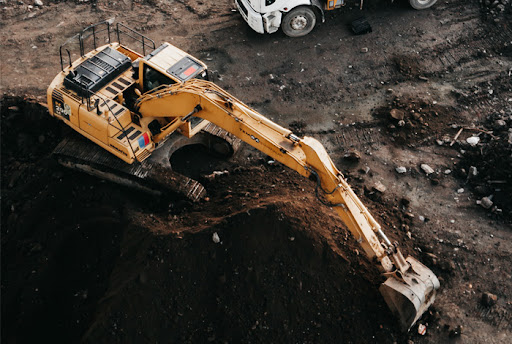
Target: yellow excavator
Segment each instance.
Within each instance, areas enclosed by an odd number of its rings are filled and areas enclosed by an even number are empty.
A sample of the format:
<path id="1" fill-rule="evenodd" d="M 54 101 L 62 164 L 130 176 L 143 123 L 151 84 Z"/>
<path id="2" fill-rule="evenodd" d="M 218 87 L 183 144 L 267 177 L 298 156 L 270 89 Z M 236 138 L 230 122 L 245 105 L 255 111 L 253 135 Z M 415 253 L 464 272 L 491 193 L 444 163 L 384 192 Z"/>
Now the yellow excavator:
<path id="1" fill-rule="evenodd" d="M 318 199 L 334 209 L 370 258 L 387 278 L 379 289 L 389 307 L 398 317 L 403 328 L 409 330 L 434 301 L 436 292 L 440 285 L 438 279 L 432 271 L 413 257 L 404 258 L 396 242 L 392 243 L 383 232 L 380 226 L 350 187 L 320 142 L 310 137 L 301 138 L 263 116 L 209 80 L 206 65 L 170 44 L 165 43 L 156 48 L 152 40 L 119 23 L 114 27 L 107 21 L 90 26 L 66 42 L 60 49 L 62 71 L 52 81 L 47 94 L 50 114 L 63 121 L 83 136 L 97 145 L 92 145 L 85 140 L 64 140 L 54 152 L 63 164 L 119 182 L 149 189 L 161 189 L 163 185 L 173 190 L 177 188 L 192 199 L 199 199 L 204 192 L 198 183 L 166 173 L 166 164 L 172 151 L 186 142 L 200 142 L 211 148 L 214 152 L 228 154 L 238 145 L 238 138 L 306 177 L 315 179 Z M 143 55 L 129 48 L 121 41 L 124 36 L 142 46 Z M 78 45 L 80 56 L 72 62 L 72 54 L 66 46 L 73 42 Z M 100 33 L 105 34 L 107 43 L 100 46 L 96 45 Z M 85 54 L 86 43 L 92 41 L 93 49 Z M 165 185 L 167 176 L 173 181 Z M 111 40 L 111 35 L 116 35 L 117 41 Z M 67 54 L 68 63 L 63 65 Z"/>

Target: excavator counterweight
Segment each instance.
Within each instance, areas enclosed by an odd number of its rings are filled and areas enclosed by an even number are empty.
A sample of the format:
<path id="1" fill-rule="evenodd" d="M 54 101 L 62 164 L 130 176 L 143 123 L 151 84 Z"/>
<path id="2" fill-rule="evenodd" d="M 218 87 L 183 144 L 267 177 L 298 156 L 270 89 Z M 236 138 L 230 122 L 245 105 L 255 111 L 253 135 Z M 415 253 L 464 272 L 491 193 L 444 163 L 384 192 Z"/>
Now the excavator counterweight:
<path id="1" fill-rule="evenodd" d="M 174 150 L 188 143 L 203 143 L 213 151 L 226 152 L 235 151 L 241 141 L 245 142 L 307 178 L 312 177 L 317 181 L 317 196 L 322 203 L 333 208 L 361 246 L 369 259 L 378 261 L 378 267 L 387 279 L 379 289 L 389 307 L 399 318 L 403 327 L 408 330 L 434 301 L 439 282 L 432 271 L 412 257 L 403 258 L 397 243 L 391 243 L 379 225 L 348 184 L 321 143 L 312 137 L 299 137 L 265 117 L 207 79 L 206 65 L 167 42 L 144 56 L 118 42 L 112 42 L 85 53 L 84 38 L 100 32 L 98 26 L 104 26 L 110 40 L 110 22 L 103 22 L 88 28 L 73 38 L 78 39 L 81 50 L 79 59 L 63 67 L 48 89 L 49 113 L 61 120 L 102 149 L 102 153 L 83 147 L 75 141 L 58 147 L 57 156 L 67 164 L 72 160 L 84 170 L 129 185 L 150 179 L 150 186 L 162 190 L 162 185 L 182 188 L 180 192 L 193 200 L 199 200 L 205 192 L 197 182 L 169 174 L 170 182 L 165 183 L 165 173 L 155 176 L 155 171 L 170 169 L 169 158 Z M 131 29 L 130 38 L 139 35 L 144 49 L 151 40 Z M 117 25 L 117 38 L 126 27 Z M 120 178 L 114 175 L 116 169 L 124 175 Z"/>

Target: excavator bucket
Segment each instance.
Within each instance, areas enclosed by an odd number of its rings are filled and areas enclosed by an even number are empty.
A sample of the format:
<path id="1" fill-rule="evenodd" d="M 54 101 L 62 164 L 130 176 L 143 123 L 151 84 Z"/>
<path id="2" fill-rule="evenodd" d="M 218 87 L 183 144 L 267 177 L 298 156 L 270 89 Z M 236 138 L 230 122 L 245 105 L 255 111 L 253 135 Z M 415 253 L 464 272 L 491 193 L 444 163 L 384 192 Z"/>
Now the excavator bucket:
<path id="1" fill-rule="evenodd" d="M 402 274 L 400 279 L 395 276 L 390 277 L 381 285 L 380 290 L 388 306 L 391 310 L 399 319 L 404 330 L 409 330 L 434 301 L 436 292 L 440 285 L 439 281 L 435 275 L 431 270 L 414 258 L 409 256 L 406 260 L 410 265 L 410 269 L 405 273 Z"/>

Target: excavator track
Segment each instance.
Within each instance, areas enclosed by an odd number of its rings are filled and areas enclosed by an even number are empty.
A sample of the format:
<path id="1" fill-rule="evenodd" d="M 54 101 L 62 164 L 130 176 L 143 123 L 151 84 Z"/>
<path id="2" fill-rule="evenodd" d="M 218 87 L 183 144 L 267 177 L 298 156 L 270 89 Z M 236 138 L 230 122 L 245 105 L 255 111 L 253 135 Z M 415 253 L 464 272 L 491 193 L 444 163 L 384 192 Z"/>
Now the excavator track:
<path id="1" fill-rule="evenodd" d="M 240 148 L 242 141 L 220 128 L 210 123 L 203 130 L 196 140 L 191 140 L 177 134 L 167 142 L 145 161 L 128 164 L 114 156 L 96 144 L 80 136 L 74 135 L 64 139 L 53 151 L 53 155 L 61 165 L 122 185 L 126 186 L 155 195 L 164 195 L 176 198 L 184 198 L 197 203 L 206 196 L 206 190 L 200 182 L 173 171 L 169 161 L 170 155 L 178 149 L 188 144 L 205 144 L 209 149 L 214 149 L 213 145 L 221 142 L 231 150 L 226 156 L 234 153 Z"/>

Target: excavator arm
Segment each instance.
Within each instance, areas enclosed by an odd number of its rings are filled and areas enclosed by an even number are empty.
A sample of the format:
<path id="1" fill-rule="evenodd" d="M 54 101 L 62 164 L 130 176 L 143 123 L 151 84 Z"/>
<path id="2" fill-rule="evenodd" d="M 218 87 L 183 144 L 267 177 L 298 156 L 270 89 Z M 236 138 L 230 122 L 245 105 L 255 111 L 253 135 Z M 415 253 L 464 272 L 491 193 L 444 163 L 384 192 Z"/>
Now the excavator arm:
<path id="1" fill-rule="evenodd" d="M 391 243 L 382 231 L 380 226 L 350 187 L 339 170 L 335 166 L 322 144 L 314 138 L 309 137 L 299 138 L 291 132 L 266 118 L 211 82 L 194 79 L 182 84 L 157 88 L 141 96 L 134 105 L 142 117 L 174 117 L 176 127 L 194 117 L 202 118 L 222 128 L 264 153 L 306 177 L 314 177 L 317 182 L 317 195 L 323 203 L 333 208 L 360 244 L 368 257 L 379 262 L 380 269 L 388 278 L 379 289 L 391 310 L 399 317 L 404 328 L 409 329 L 430 305 L 435 300 L 435 293 L 439 286 L 439 281 L 432 271 L 412 257 L 403 258 L 397 243 Z"/>

